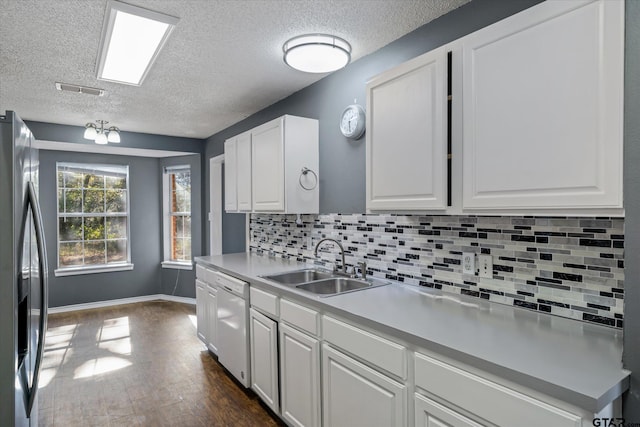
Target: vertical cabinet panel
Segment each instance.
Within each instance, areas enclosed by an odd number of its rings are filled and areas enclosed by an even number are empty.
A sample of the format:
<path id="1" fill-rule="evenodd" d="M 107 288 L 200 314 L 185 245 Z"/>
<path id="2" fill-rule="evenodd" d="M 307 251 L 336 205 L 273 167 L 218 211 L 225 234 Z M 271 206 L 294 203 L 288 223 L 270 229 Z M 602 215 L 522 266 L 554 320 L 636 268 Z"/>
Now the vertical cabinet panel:
<path id="1" fill-rule="evenodd" d="M 252 142 L 251 146 L 253 204 L 253 211 L 267 211 L 276 212 L 284 210 L 284 158 L 283 135 L 283 120 L 275 120 L 252 130 Z"/>
<path id="2" fill-rule="evenodd" d="M 463 40 L 463 207 L 480 209 L 501 208 L 622 208 L 622 129 L 624 1 L 600 1 L 591 2 L 546 2 L 479 31 Z"/>
<path id="3" fill-rule="evenodd" d="M 279 413 L 278 373 L 277 332 L 278 323 L 250 308 L 251 365 L 251 387 L 274 412 Z"/>
<path id="4" fill-rule="evenodd" d="M 239 211 L 249 211 L 252 209 L 251 172 L 251 133 L 249 132 L 237 136 L 237 207 Z"/>
<path id="5" fill-rule="evenodd" d="M 206 342 L 208 349 L 214 353 L 214 354 L 218 354 L 217 345 L 217 321 L 216 317 L 217 309 L 217 289 L 212 286 L 207 286 L 207 329 L 207 342 Z"/>
<path id="6" fill-rule="evenodd" d="M 481 425 L 449 408 L 446 407 L 422 395 L 414 394 L 415 416 L 415 427 L 481 427 Z"/>
<path id="7" fill-rule="evenodd" d="M 447 143 L 446 123 L 447 83 L 446 75 L 447 59 L 446 51 L 439 49 L 416 58 L 380 75 L 367 84 L 367 121 L 369 125 L 366 141 L 366 186 L 368 210 L 415 210 L 442 209 L 446 207 L 447 192 L 446 165 Z"/>
<path id="8" fill-rule="evenodd" d="M 395 381 L 360 363 L 325 344 L 323 348 L 323 425 L 328 427 L 353 426 L 371 426 L 398 427 L 407 425 L 406 407 L 407 399 L 407 393 L 406 386 Z"/>
<path id="9" fill-rule="evenodd" d="M 237 211 L 238 207 L 237 200 L 237 143 L 235 138 L 225 141 L 224 146 L 224 174 L 225 182 L 224 186 L 225 190 L 225 211 Z"/>
<path id="10" fill-rule="evenodd" d="M 320 401 L 320 341 L 283 324 L 280 327 L 280 348 L 282 407 L 282 417 L 293 426 L 317 427 L 321 426 Z"/>
<path id="11" fill-rule="evenodd" d="M 197 330 L 197 337 L 206 345 L 207 343 L 208 331 L 207 296 L 207 285 L 203 282 L 199 280 L 196 280 L 196 308 Z"/>

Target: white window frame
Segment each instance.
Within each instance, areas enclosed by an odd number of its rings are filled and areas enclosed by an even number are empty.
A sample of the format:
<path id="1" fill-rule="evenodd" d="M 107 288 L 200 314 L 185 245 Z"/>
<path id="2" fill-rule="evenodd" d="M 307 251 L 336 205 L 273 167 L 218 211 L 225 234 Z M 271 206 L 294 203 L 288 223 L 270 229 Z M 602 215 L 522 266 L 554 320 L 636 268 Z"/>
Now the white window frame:
<path id="1" fill-rule="evenodd" d="M 56 186 L 56 194 L 55 198 L 56 202 L 56 264 L 58 267 L 54 272 L 54 276 L 59 277 L 120 271 L 128 271 L 133 270 L 134 266 L 131 262 L 131 235 L 130 218 L 131 214 L 130 195 L 130 182 L 129 165 L 111 164 L 83 163 L 65 162 L 56 162 L 55 176 Z M 122 262 L 103 264 L 76 266 L 60 266 L 60 218 L 65 216 L 78 217 L 93 217 L 97 216 L 112 217 L 119 217 L 126 216 L 127 238 L 127 260 Z M 68 215 L 59 213 L 59 195 L 58 172 L 60 166 L 65 167 L 77 168 L 83 170 L 106 170 L 114 168 L 123 168 L 126 172 L 126 214 L 106 215 L 106 212 L 98 213 L 83 213 Z"/>
<path id="2" fill-rule="evenodd" d="M 176 172 L 189 170 L 191 180 L 193 177 L 190 165 L 173 165 L 163 167 L 163 175 L 162 179 L 163 183 L 163 257 L 164 261 L 161 264 L 162 268 L 178 269 L 189 270 L 193 270 L 193 241 L 192 226 L 190 231 L 191 239 L 191 261 L 179 261 L 171 260 L 171 220 L 171 206 L 170 183 L 169 176 L 171 172 Z M 193 195 L 191 192 L 191 205 L 190 218 L 193 219 Z"/>

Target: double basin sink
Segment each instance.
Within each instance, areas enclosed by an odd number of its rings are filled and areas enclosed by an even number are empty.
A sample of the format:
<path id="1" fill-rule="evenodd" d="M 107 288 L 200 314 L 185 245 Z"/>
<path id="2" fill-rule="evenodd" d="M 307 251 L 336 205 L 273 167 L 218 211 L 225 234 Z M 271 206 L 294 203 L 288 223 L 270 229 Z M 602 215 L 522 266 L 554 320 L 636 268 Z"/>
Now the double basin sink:
<path id="1" fill-rule="evenodd" d="M 385 282 L 352 278 L 343 274 L 316 269 L 305 269 L 296 271 L 281 273 L 272 275 L 262 276 L 264 278 L 285 285 L 291 286 L 299 290 L 304 291 L 326 297 L 354 291 L 372 288 L 388 284 Z"/>

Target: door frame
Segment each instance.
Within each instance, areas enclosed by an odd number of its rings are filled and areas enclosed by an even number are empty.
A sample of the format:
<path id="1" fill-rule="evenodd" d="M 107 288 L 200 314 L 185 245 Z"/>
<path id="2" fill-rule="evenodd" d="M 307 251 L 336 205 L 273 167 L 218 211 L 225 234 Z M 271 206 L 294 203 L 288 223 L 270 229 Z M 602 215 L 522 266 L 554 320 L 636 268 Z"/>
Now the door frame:
<path id="1" fill-rule="evenodd" d="M 209 210 L 208 214 L 209 228 L 209 255 L 222 255 L 222 224 L 223 202 L 222 197 L 223 193 L 222 184 L 222 166 L 224 162 L 224 154 L 209 159 Z"/>

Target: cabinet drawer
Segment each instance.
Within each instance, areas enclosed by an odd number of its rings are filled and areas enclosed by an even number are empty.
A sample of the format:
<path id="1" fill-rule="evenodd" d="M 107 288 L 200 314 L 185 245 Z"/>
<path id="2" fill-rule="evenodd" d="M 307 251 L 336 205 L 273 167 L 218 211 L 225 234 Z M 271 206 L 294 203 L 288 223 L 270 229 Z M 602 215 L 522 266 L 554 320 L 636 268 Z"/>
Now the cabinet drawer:
<path id="1" fill-rule="evenodd" d="M 250 286 L 250 304 L 254 307 L 259 309 L 266 313 L 277 317 L 279 315 L 278 304 L 278 297 L 274 295 Z"/>
<path id="2" fill-rule="evenodd" d="M 426 391 L 492 423 L 499 425 L 538 426 L 568 426 L 579 427 L 581 423 L 581 417 L 545 403 L 498 384 L 492 382 L 463 370 L 416 352 L 415 357 L 415 384 Z"/>
<path id="3" fill-rule="evenodd" d="M 212 284 L 216 283 L 216 272 L 212 269 L 196 264 L 196 278 L 200 279 L 201 281 L 206 282 Z"/>
<path id="4" fill-rule="evenodd" d="M 196 278 L 202 281 L 206 281 L 208 280 L 206 270 L 204 266 L 197 264 L 196 265 Z"/>
<path id="5" fill-rule="evenodd" d="M 319 315 L 316 311 L 302 306 L 287 300 L 280 300 L 280 317 L 282 321 L 285 321 L 292 325 L 297 327 L 313 335 L 319 335 L 318 321 Z"/>
<path id="6" fill-rule="evenodd" d="M 323 315 L 322 325 L 323 338 L 331 343 L 372 364 L 383 369 L 399 378 L 407 379 L 406 351 L 405 347 L 338 320 Z"/>

